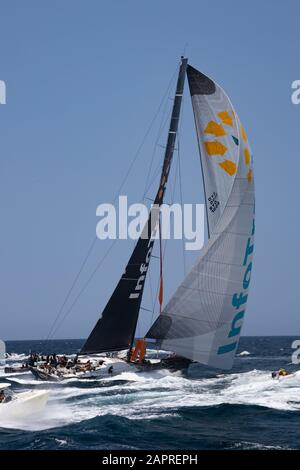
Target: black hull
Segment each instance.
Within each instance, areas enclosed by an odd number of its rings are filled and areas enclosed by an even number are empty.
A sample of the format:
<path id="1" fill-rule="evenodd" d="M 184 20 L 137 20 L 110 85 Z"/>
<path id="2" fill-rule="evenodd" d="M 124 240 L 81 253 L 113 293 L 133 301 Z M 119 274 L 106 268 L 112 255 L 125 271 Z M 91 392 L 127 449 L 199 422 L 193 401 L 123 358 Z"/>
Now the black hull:
<path id="1" fill-rule="evenodd" d="M 187 369 L 193 361 L 189 359 L 182 357 L 178 357 L 174 356 L 176 357 L 170 357 L 162 360 L 161 362 L 163 367 L 174 371 Z"/>
<path id="2" fill-rule="evenodd" d="M 161 360 L 160 362 L 152 364 L 152 363 L 146 361 L 144 364 L 137 364 L 137 366 L 143 370 L 147 371 L 147 370 L 151 371 L 154 370 L 167 369 L 174 372 L 187 370 L 190 365 L 193 361 L 189 359 L 181 357 L 173 356 L 175 357 L 169 357 Z"/>

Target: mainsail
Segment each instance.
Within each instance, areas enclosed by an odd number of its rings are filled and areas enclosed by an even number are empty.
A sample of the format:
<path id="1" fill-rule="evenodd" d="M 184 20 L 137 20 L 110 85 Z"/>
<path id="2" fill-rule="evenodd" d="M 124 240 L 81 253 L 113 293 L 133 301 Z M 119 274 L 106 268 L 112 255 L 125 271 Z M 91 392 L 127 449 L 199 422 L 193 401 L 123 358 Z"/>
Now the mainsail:
<path id="1" fill-rule="evenodd" d="M 173 351 L 180 355 L 210 366 L 226 369 L 231 368 L 238 343 L 246 306 L 252 267 L 254 224 L 254 186 L 251 154 L 247 136 L 229 99 L 222 88 L 209 78 L 189 65 L 187 71 L 197 133 L 204 184 L 209 232 L 209 240 L 197 262 L 178 288 L 146 335 L 147 338 L 155 339 L 161 348 Z"/>
<path id="2" fill-rule="evenodd" d="M 148 221 L 145 226 L 142 234 L 136 244 L 133 252 L 126 267 L 125 271 L 115 289 L 104 310 L 101 317 L 98 321 L 80 352 L 84 353 L 105 352 L 125 349 L 129 347 L 133 344 L 141 303 L 146 277 L 154 242 L 154 236 L 159 215 L 158 207 L 162 204 L 170 170 L 173 156 L 177 133 L 187 64 L 187 59 L 182 57 L 177 83 L 172 112 L 171 120 L 160 181 L 159 188 L 154 201 L 154 206 L 150 213 Z"/>

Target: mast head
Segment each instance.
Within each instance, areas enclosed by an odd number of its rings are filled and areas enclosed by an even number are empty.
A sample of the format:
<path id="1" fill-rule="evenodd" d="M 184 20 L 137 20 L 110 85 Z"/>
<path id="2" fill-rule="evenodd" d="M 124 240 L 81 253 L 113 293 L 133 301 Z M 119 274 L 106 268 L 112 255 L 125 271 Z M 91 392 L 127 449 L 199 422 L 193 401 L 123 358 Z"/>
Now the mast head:
<path id="1" fill-rule="evenodd" d="M 184 66 L 185 68 L 187 67 L 188 59 L 188 58 L 183 55 L 181 55 L 180 62 L 180 66 Z"/>

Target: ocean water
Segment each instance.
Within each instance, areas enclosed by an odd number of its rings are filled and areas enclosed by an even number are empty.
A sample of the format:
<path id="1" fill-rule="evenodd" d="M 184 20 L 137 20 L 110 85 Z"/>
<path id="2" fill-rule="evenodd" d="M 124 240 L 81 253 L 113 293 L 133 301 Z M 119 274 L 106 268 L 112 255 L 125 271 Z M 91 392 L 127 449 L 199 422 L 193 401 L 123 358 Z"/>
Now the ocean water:
<path id="1" fill-rule="evenodd" d="M 0 376 L 0 382 L 10 381 L 15 392 L 33 389 L 48 389 L 50 393 L 47 406 L 40 415 L 22 420 L 0 418 L 0 449 L 199 449 L 287 449 L 300 448 L 300 371 L 291 377 L 279 380 L 271 380 L 271 371 L 283 367 L 296 372 L 298 367 L 291 364 L 291 344 L 298 337 L 242 337 L 233 369 L 228 373 L 212 370 L 198 364 L 191 367 L 188 375 L 162 371 L 140 373 L 130 372 L 103 379 L 70 379 L 61 383 L 39 382 L 29 373 Z M 81 347 L 82 340 L 60 340 L 56 341 L 29 341 L 7 342 L 7 351 L 11 354 L 7 364 L 16 364 L 27 356 L 29 349 L 43 353 L 74 353 Z"/>

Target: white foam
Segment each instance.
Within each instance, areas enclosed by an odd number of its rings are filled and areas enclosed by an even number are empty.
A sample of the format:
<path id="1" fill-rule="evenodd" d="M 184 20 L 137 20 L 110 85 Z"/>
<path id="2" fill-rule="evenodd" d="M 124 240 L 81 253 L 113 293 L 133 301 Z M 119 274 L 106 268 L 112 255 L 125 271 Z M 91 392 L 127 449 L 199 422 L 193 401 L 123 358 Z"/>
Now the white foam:
<path id="1" fill-rule="evenodd" d="M 18 362 L 26 360 L 29 356 L 23 353 L 22 354 L 12 353 L 8 353 L 6 359 L 7 362 L 11 362 L 13 361 Z"/>
<path id="2" fill-rule="evenodd" d="M 83 386 L 90 381 L 80 379 L 72 379 L 72 386 L 65 381 L 58 384 L 51 383 L 49 401 L 47 407 L 39 419 L 26 421 L 21 423 L 13 423 L 14 427 L 25 429 L 40 430 L 76 423 L 96 417 L 110 414 L 125 417 L 132 420 L 160 418 L 166 416 L 176 416 L 186 407 L 200 408 L 216 406 L 222 404 L 237 404 L 261 406 L 281 410 L 300 410 L 300 371 L 294 375 L 281 380 L 272 380 L 271 372 L 254 370 L 246 373 L 226 374 L 211 378 L 206 378 L 194 380 L 164 371 L 147 372 L 143 373 L 127 372 L 114 377 L 109 377 L 104 380 L 91 381 L 89 386 Z M 46 382 L 37 382 L 42 385 Z"/>
<path id="3" fill-rule="evenodd" d="M 21 385 L 33 385 L 50 384 L 54 382 L 48 381 L 44 381 L 42 382 L 33 378 L 31 377 L 33 377 L 31 373 L 29 373 L 29 377 L 27 378 L 20 378 L 15 375 L 14 376 L 10 375 L 7 375 L 7 378 L 11 381 L 17 383 Z"/>
<path id="4" fill-rule="evenodd" d="M 59 445 L 60 446 L 66 445 L 67 444 L 67 440 L 64 440 L 55 438 L 55 440 Z"/>

